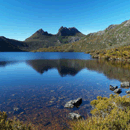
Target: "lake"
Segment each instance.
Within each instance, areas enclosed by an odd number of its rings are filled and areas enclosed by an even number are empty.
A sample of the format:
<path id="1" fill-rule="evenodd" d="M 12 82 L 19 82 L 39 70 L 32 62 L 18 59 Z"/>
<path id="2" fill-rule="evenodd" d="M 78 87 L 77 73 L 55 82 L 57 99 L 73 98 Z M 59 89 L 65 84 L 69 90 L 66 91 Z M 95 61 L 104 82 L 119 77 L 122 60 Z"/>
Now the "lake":
<path id="1" fill-rule="evenodd" d="M 27 52 L 1 52 L 0 55 L 0 111 L 6 111 L 9 118 L 13 118 L 15 116 L 22 121 L 26 122 L 26 123 L 30 122 L 42 130 L 43 129 L 47 130 L 54 129 L 59 130 L 63 129 L 68 128 L 68 122 L 71 120 L 67 118 L 68 113 L 73 112 L 81 114 L 85 119 L 90 113 L 91 107 L 90 102 L 98 96 L 104 96 L 109 97 L 110 94 L 115 94 L 108 89 L 110 84 L 114 86 L 116 85 L 120 87 L 121 81 L 129 81 L 130 73 L 130 65 L 125 63 L 110 62 L 94 59 L 93 60 L 89 54 L 81 53 L 74 53 L 49 52 L 41 52 L 37 53 Z M 82 96 L 83 102 L 79 108 L 69 109 L 64 108 L 65 103 L 70 100 L 76 99 Z M 122 88 L 122 93 L 119 95 L 125 95 L 125 91 L 130 88 Z"/>

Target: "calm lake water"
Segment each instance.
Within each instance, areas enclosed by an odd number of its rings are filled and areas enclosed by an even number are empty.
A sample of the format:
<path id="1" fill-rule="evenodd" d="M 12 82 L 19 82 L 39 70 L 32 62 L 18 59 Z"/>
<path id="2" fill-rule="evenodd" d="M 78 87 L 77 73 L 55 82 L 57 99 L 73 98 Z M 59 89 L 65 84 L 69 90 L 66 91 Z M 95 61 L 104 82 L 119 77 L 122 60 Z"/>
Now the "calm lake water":
<path id="1" fill-rule="evenodd" d="M 9 117 L 12 118 L 15 116 L 21 120 L 25 122 L 30 122 L 39 128 L 36 129 L 41 129 L 49 130 L 54 129 L 59 130 L 64 129 L 68 127 L 68 122 L 70 121 L 67 117 L 68 113 L 73 112 L 81 114 L 85 119 L 87 116 L 87 114 L 90 114 L 91 107 L 90 102 L 98 96 L 105 96 L 109 97 L 110 94 L 115 94 L 109 90 L 109 85 L 116 85 L 120 87 L 121 81 L 129 81 L 130 73 L 129 65 L 122 63 L 109 62 L 96 60 L 91 58 L 90 54 L 78 53 L 62 53 L 56 52 L 52 53 L 48 52 L 42 53 L 20 52 L 9 53 L 11 52 L 1 52 L 0 55 L 0 111 L 6 111 Z M 68 109 L 64 108 L 65 103 L 70 100 L 78 98 L 82 96 L 83 102 L 79 108 L 72 109 Z M 125 91 L 130 88 L 122 88 L 122 93 L 119 95 L 125 95 Z"/>

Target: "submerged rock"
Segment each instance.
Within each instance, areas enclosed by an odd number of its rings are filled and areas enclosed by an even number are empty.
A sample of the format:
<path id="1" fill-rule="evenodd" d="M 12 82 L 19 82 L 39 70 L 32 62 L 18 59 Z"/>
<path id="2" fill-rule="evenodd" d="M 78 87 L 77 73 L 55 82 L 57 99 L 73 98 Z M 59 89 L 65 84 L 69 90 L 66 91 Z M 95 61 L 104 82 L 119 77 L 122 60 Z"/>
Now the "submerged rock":
<path id="1" fill-rule="evenodd" d="M 118 88 L 114 90 L 114 93 L 116 93 L 120 94 L 122 92 L 121 88 Z"/>
<path id="2" fill-rule="evenodd" d="M 130 90 L 129 90 L 125 92 L 127 93 L 125 94 L 130 94 Z"/>
<path id="3" fill-rule="evenodd" d="M 79 98 L 75 100 L 70 100 L 70 101 L 66 103 L 64 107 L 67 108 L 72 108 L 80 106 L 82 102 L 82 98 Z"/>
<path id="4" fill-rule="evenodd" d="M 21 108 L 15 107 L 12 109 L 14 110 L 13 114 L 16 114 L 25 113 L 25 110 Z"/>
<path id="5" fill-rule="evenodd" d="M 118 88 L 118 86 L 114 86 L 114 88 L 111 84 L 109 87 L 109 89 L 113 91 Z"/>
<path id="6" fill-rule="evenodd" d="M 81 119 L 83 117 L 79 114 L 75 113 L 69 113 L 68 117 L 72 119 L 72 120 L 77 119 Z"/>
<path id="7" fill-rule="evenodd" d="M 130 83 L 128 82 L 121 82 L 121 86 L 122 88 L 129 87 L 130 87 Z"/>

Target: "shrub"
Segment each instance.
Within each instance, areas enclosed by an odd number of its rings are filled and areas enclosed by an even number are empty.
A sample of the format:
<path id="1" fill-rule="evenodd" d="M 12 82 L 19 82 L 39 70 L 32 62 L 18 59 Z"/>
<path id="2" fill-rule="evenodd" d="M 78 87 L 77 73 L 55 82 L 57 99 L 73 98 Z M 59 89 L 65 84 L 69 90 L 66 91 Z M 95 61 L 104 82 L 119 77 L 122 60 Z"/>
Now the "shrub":
<path id="1" fill-rule="evenodd" d="M 85 120 L 81 120 L 74 122 L 73 121 L 71 125 L 72 129 L 73 130 L 129 130 L 130 128 L 130 94 L 129 96 L 125 96 L 121 97 L 117 95 L 110 95 L 110 97 L 109 98 L 105 97 L 102 97 L 98 96 L 96 100 L 91 101 L 91 104 L 93 108 L 92 112 L 91 110 L 92 117 L 87 117 L 89 118 Z"/>
<path id="2" fill-rule="evenodd" d="M 31 126 L 30 125 L 26 125 L 21 122 L 15 118 L 12 120 L 8 119 L 7 121 L 7 116 L 6 112 L 0 112 L 0 130 L 31 130 Z"/>

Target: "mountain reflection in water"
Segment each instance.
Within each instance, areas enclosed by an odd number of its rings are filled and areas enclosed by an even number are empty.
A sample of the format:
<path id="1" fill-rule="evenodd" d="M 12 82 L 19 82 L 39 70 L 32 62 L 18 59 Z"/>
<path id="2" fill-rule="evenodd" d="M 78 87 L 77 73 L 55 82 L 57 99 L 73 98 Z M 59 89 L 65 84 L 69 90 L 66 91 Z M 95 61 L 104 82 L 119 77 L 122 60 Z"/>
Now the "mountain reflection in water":
<path id="1" fill-rule="evenodd" d="M 48 69 L 56 68 L 61 76 L 63 77 L 67 75 L 71 75 L 74 76 L 80 71 L 85 68 L 89 69 L 87 70 L 92 70 L 96 71 L 100 73 L 104 73 L 108 78 L 112 79 L 116 79 L 122 81 L 130 81 L 129 76 L 130 78 L 130 68 L 126 67 L 123 67 L 123 65 L 125 66 L 129 65 L 128 66 L 130 65 L 126 63 L 106 62 L 108 61 L 98 60 L 81 60 L 75 59 L 69 60 L 65 59 L 62 59 L 58 60 L 30 60 L 25 62 L 38 72 L 42 74 L 46 71 L 50 70 Z"/>
<path id="2" fill-rule="evenodd" d="M 80 114 L 86 117 L 89 112 L 91 108 L 90 101 L 94 99 L 98 96 L 108 96 L 113 92 L 109 90 L 110 83 L 121 83 L 118 81 L 130 81 L 129 76 L 130 78 L 130 71 L 129 64 L 124 63 L 108 62 L 100 60 L 94 60 L 64 59 L 34 59 L 36 60 L 16 61 L 0 61 L 0 68 L 3 74 L 0 74 L 1 81 L 0 94 L 0 111 L 6 111 L 11 119 L 14 115 L 21 120 L 27 122 L 31 122 L 36 125 L 38 125 L 39 129 L 47 129 L 45 130 L 54 129 L 62 129 L 66 128 L 69 121 L 66 115 L 70 112 L 75 112 Z M 73 99 L 77 99 L 78 97 L 82 97 L 83 101 L 82 105 L 78 108 L 74 109 L 65 109 L 64 106 L 66 102 Z M 58 70 L 58 77 L 56 77 L 57 71 L 54 77 L 49 77 L 52 75 L 48 72 L 52 72 L 55 70 Z M 11 82 L 10 86 L 5 86 L 6 82 Z M 16 113 L 14 110 L 14 108 L 19 110 Z M 6 81 L 2 84 L 2 83 L 2 79 Z M 18 81 L 18 85 L 14 83 Z M 124 89 L 122 94 L 125 94 Z M 25 82 L 26 85 L 21 84 Z M 53 78 L 55 78 L 55 83 L 53 79 Z M 9 80 L 15 80 L 12 82 Z M 47 82 L 45 80 L 48 78 Z M 7 71 L 11 71 L 8 73 Z M 10 69 L 13 68 L 13 70 Z"/>

